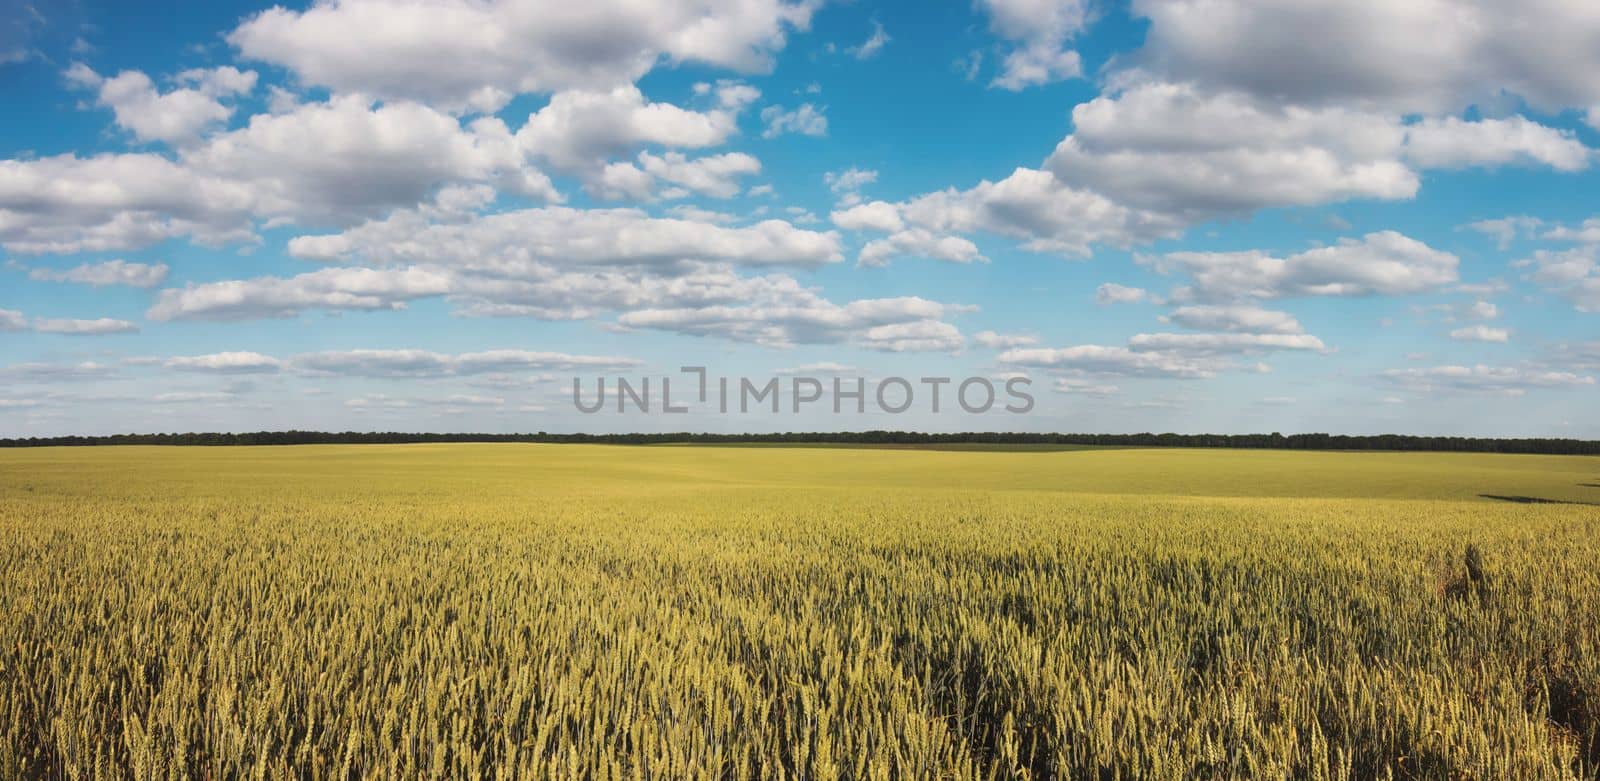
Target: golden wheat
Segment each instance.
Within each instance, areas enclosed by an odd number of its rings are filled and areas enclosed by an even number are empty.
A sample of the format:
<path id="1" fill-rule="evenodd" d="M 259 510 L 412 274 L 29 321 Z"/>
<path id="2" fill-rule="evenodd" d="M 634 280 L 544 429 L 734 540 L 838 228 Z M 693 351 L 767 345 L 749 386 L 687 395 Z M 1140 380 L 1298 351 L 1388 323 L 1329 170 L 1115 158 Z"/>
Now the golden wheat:
<path id="1" fill-rule="evenodd" d="M 0 453 L 0 778 L 415 778 L 770 779 L 1600 778 L 1600 507 L 1487 501 L 1479 493 L 1582 499 L 1600 459 L 1541 457 L 1137 451 L 1001 453 L 510 446 L 47 450 Z M 1481 553 L 1481 577 L 1466 573 L 1467 546 Z"/>

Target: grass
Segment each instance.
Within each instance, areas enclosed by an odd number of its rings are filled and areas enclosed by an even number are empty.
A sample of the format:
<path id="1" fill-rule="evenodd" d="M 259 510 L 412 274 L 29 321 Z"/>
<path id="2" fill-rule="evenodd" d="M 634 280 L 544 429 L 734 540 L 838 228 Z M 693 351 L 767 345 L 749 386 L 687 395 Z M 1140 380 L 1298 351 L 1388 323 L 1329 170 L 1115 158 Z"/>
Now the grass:
<path id="1" fill-rule="evenodd" d="M 107 448 L 0 451 L 0 777 L 1039 778 L 1600 778 L 1600 510 L 1600 458 L 1533 456 L 1116 449 L 1004 452 L 802 448 L 409 445 L 251 448 Z"/>

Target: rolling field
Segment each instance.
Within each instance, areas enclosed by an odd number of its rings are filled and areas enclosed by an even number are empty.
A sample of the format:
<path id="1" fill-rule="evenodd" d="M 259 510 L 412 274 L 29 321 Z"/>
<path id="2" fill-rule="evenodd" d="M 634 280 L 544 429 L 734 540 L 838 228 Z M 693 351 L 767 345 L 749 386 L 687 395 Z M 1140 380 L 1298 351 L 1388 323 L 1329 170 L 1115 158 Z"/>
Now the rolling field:
<path id="1" fill-rule="evenodd" d="M 1600 779 L 1600 458 L 1454 454 L 1106 449 L 963 452 L 891 449 L 454 445 L 0 450 L 0 778 L 587 778 Z"/>

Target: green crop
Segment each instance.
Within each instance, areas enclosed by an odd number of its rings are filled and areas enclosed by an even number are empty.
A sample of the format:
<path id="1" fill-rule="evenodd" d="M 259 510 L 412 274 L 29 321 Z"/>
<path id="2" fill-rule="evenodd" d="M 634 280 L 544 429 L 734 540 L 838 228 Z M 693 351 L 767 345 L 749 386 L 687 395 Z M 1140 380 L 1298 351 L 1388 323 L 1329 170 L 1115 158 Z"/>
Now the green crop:
<path id="1" fill-rule="evenodd" d="M 1187 779 L 1600 779 L 1600 458 L 1528 456 L 1113 449 L 1053 452 L 481 445 L 41 449 L 0 452 L 0 778 Z"/>

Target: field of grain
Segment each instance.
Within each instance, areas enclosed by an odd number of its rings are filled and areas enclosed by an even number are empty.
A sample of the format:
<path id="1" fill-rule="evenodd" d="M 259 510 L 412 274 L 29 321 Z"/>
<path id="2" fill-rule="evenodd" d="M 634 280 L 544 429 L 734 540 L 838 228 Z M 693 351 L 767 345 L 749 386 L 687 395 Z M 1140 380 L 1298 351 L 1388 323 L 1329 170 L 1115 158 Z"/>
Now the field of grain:
<path id="1" fill-rule="evenodd" d="M 1600 459 L 1582 457 L 1117 449 L 1021 452 L 537 445 L 245 447 L 0 450 L 0 778 L 611 778 L 1600 779 Z"/>

